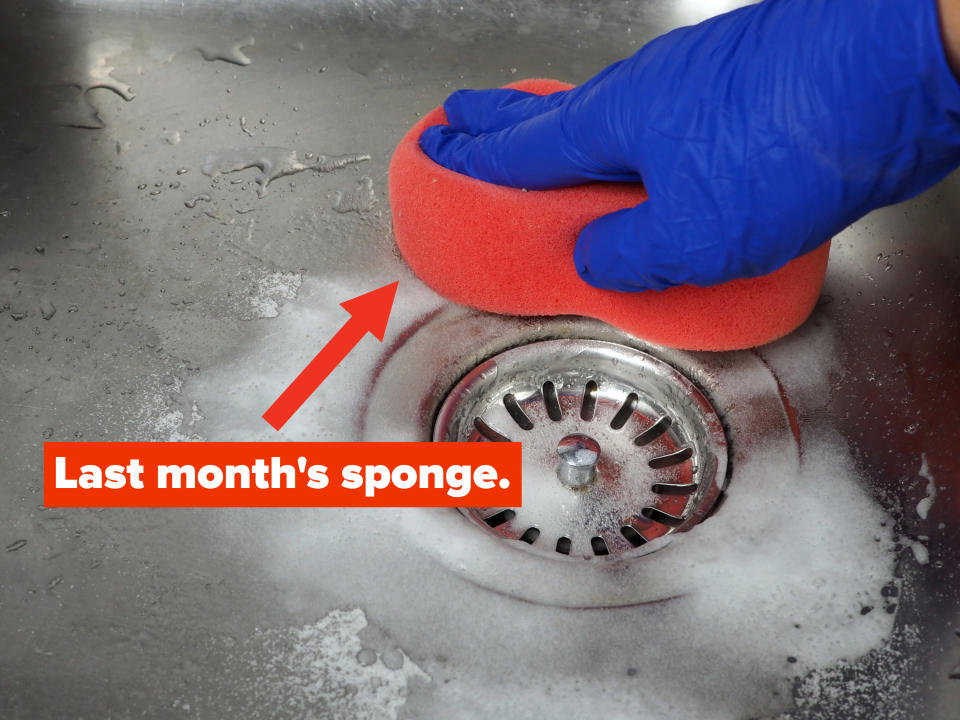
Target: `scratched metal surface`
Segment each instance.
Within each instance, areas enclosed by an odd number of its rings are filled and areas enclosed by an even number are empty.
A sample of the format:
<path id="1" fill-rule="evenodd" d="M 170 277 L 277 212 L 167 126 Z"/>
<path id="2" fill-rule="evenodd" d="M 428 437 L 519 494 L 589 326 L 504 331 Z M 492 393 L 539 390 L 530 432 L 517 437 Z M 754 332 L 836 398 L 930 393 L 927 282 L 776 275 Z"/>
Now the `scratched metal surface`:
<path id="1" fill-rule="evenodd" d="M 12 2 L 0 9 L 0 374 L 0 715 L 7 717 L 328 717 L 348 710 L 356 717 L 466 717 L 518 707 L 472 678 L 524 675 L 532 688 L 585 683 L 569 714 L 606 701 L 604 676 L 623 675 L 632 642 L 618 630 L 631 621 L 630 609 L 577 611 L 519 603 L 463 582 L 442 598 L 378 582 L 378 563 L 433 578 L 433 566 L 398 539 L 395 555 L 360 561 L 343 538 L 323 536 L 324 514 L 316 514 L 323 573 L 306 578 L 289 556 L 266 551 L 285 539 L 257 534 L 271 523 L 300 530 L 308 514 L 183 510 L 43 510 L 40 465 L 42 440 L 229 439 L 269 438 L 257 414 L 341 321 L 337 302 L 398 278 L 402 285 L 388 345 L 427 313 L 449 309 L 405 270 L 391 241 L 385 176 L 391 151 L 406 128 L 455 88 L 495 86 L 523 76 L 553 76 L 578 82 L 662 32 L 734 5 L 691 1 L 465 4 L 434 2 L 123 3 L 104 2 Z M 803 433 L 831 423 L 843 434 L 869 489 L 892 514 L 904 538 L 922 538 L 931 562 L 918 567 L 905 552 L 900 566 L 912 591 L 900 598 L 895 625 L 916 630 L 904 655 L 900 707 L 885 694 L 860 691 L 855 704 L 825 697 L 799 710 L 790 690 L 731 660 L 731 688 L 758 687 L 726 701 L 730 718 L 794 711 L 793 717 L 957 717 L 960 655 L 960 493 L 956 452 L 960 436 L 960 177 L 954 176 L 914 201 L 872 214 L 836 239 L 822 301 L 807 328 L 832 327 L 833 345 L 808 344 L 809 331 L 784 340 L 779 349 L 813 365 L 828 359 L 843 370 L 813 396 L 792 398 Z M 360 412 L 383 349 L 371 341 L 291 425 L 284 438 L 321 439 L 359 438 Z M 361 638 L 382 671 L 372 696 L 324 685 L 311 674 L 310 637 L 277 631 L 326 619 L 325 627 L 363 668 L 369 657 L 354 649 L 357 606 L 369 623 Z M 292 149 L 308 165 L 318 155 L 369 154 L 370 160 L 325 173 L 308 170 L 273 180 L 259 199 L 254 170 L 207 177 L 204 164 L 263 158 L 282 163 Z M 699 697 L 698 683 L 663 680 L 660 693 L 634 698 L 616 681 L 624 702 L 661 706 L 677 694 Z M 926 520 L 912 512 L 926 488 L 917 475 L 922 455 L 941 489 Z M 487 636 L 467 629 L 475 615 L 497 623 Z M 498 641 L 521 655 L 496 661 Z M 704 692 L 701 717 L 710 716 L 714 698 Z M 516 341 L 527 338 L 529 325 L 515 321 Z M 697 628 L 676 627 L 676 645 Z M 849 694 L 863 675 L 849 675 Z"/>

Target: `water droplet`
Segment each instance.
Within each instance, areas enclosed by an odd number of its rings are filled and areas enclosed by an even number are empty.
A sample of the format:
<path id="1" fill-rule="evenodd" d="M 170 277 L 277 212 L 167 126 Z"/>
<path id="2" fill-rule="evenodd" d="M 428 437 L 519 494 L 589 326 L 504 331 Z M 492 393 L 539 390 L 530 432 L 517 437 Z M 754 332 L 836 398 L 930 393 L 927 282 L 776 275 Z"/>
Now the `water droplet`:
<path id="1" fill-rule="evenodd" d="M 86 62 L 77 65 L 68 77 L 64 77 L 61 83 L 70 93 L 55 112 L 56 122 L 61 126 L 89 129 L 102 129 L 105 125 L 96 108 L 89 100 L 88 92 L 93 89 L 100 88 L 113 92 L 126 101 L 131 101 L 134 97 L 134 92 L 130 86 L 112 75 L 114 67 L 107 62 L 130 48 L 130 41 L 106 38 L 89 43 L 77 57 L 85 58 Z"/>
<path id="2" fill-rule="evenodd" d="M 402 668 L 404 663 L 404 658 L 403 653 L 395 649 L 389 649 L 380 654 L 381 661 L 385 667 L 391 670 L 398 670 Z"/>
<path id="3" fill-rule="evenodd" d="M 197 203 L 202 201 L 206 202 L 210 202 L 212 199 L 210 195 L 205 193 L 201 193 L 183 203 L 188 208 L 192 209 L 196 207 Z"/>
<path id="4" fill-rule="evenodd" d="M 242 48 L 254 46 L 256 41 L 251 35 L 241 40 L 234 42 L 208 44 L 203 47 L 197 48 L 205 60 L 210 61 L 220 60 L 241 66 L 246 66 L 251 64 L 251 59 L 242 52 Z"/>
<path id="5" fill-rule="evenodd" d="M 56 307 L 50 299 L 45 297 L 41 299 L 39 304 L 41 316 L 45 320 L 49 320 L 56 314 Z"/>
<path id="6" fill-rule="evenodd" d="M 367 648 L 363 648 L 357 652 L 356 659 L 359 664 L 363 666 L 369 666 L 374 664 L 377 659 L 377 655 L 374 650 Z"/>

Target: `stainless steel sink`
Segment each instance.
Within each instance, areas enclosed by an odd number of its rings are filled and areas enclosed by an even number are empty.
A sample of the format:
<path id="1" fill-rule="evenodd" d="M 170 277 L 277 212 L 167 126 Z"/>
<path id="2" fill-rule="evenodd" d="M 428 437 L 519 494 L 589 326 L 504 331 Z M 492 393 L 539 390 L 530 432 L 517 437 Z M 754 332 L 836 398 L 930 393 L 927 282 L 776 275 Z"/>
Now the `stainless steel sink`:
<path id="1" fill-rule="evenodd" d="M 960 704 L 960 496 L 960 175 L 908 203 L 875 212 L 835 238 L 822 299 L 810 320 L 790 337 L 748 353 L 696 354 L 654 347 L 591 320 L 495 317 L 448 304 L 413 278 L 391 240 L 386 174 L 391 152 L 405 130 L 455 88 L 497 86 L 522 77 L 545 76 L 580 82 L 655 35 L 735 6 L 734 2 L 367 2 L 14 2 L 0 8 L 0 155 L 6 172 L 0 182 L 0 428 L 0 717 L 91 717 L 479 718 L 492 715 L 711 718 L 956 718 Z M 430 439 L 440 406 L 460 379 L 499 353 L 541 341 L 605 342 L 647 353 L 696 384 L 723 421 L 730 459 L 725 498 L 706 521 L 610 557 L 576 558 L 537 546 L 453 510 L 62 510 L 42 507 L 41 452 L 43 440 Z M 399 278 L 400 290 L 385 342 L 368 337 L 278 435 L 260 414 L 346 318 L 337 303 Z"/>

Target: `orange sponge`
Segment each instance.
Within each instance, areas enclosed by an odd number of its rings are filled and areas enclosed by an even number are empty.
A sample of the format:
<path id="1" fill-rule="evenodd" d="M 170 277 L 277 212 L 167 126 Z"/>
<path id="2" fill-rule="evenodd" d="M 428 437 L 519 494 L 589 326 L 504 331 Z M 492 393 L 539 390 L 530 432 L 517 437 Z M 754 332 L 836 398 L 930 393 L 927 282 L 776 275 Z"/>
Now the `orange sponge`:
<path id="1" fill-rule="evenodd" d="M 661 291 L 630 293 L 597 289 L 585 283 L 576 272 L 572 257 L 577 235 L 586 224 L 600 216 L 647 200 L 644 188 L 637 184 L 599 183 L 545 191 L 527 191 L 490 184 L 453 172 L 433 162 L 418 146 L 419 137 L 427 127 L 448 122 L 442 108 L 435 109 L 414 126 L 400 142 L 389 168 L 389 189 L 396 243 L 409 266 L 428 286 L 454 302 L 497 313 L 516 315 L 583 315 L 597 318 L 639 337 L 658 344 L 691 350 L 730 350 L 751 347 L 777 339 L 799 326 L 812 311 L 823 283 L 829 250 L 829 242 L 765 276 L 731 281 L 711 287 L 680 286 Z M 559 81 L 539 79 L 518 82 L 507 86 L 541 95 L 572 87 Z"/>

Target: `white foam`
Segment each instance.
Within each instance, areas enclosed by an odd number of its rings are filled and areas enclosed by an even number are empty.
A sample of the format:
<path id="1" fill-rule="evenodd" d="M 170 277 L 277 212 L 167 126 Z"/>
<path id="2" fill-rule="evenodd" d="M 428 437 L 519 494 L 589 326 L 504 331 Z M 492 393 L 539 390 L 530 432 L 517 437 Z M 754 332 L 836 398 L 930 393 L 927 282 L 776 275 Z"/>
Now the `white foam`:
<path id="1" fill-rule="evenodd" d="M 258 581 L 283 589 L 286 610 L 305 619 L 325 602 L 364 608 L 430 676 L 453 679 L 409 694 L 404 713 L 430 717 L 488 718 L 491 696 L 515 715 L 572 717 L 695 718 L 737 719 L 780 712 L 792 706 L 793 683 L 810 671 L 853 660 L 882 645 L 893 629 L 894 615 L 874 609 L 884 607 L 881 589 L 893 579 L 895 554 L 890 520 L 858 478 L 844 440 L 826 429 L 805 439 L 802 463 L 789 453 L 768 453 L 773 459 L 734 469 L 727 500 L 716 515 L 657 554 L 657 577 L 630 571 L 619 576 L 622 583 L 649 582 L 683 587 L 683 593 L 670 600 L 642 606 L 585 611 L 522 602 L 472 585 L 436 559 L 443 552 L 449 564 L 492 562 L 477 550 L 477 531 L 464 522 L 432 523 L 443 511 L 355 509 L 287 509 L 220 512 L 219 543 L 243 556 Z M 331 280 L 305 279 L 296 300 L 284 305 L 249 352 L 189 383 L 189 393 L 204 409 L 208 439 L 355 440 L 367 383 L 383 349 L 367 337 L 278 435 L 259 416 L 348 317 L 336 303 L 396 278 L 380 277 L 331 287 Z M 832 368 L 797 360 L 797 345 L 780 344 L 771 355 L 790 396 L 815 400 Z M 426 309 L 436 307 L 436 296 L 415 283 L 403 283 L 385 344 L 389 344 Z M 548 593 L 556 576 L 533 569 L 524 580 Z M 743 379 L 744 404 L 761 389 L 746 375 Z M 309 674 L 309 664 L 301 658 L 293 663 Z M 617 578 L 617 565 L 603 565 Z"/>
<path id="2" fill-rule="evenodd" d="M 936 482 L 929 470 L 927 459 L 925 453 L 921 453 L 921 467 L 917 475 L 927 480 L 926 492 L 926 496 L 918 502 L 916 509 L 917 513 L 921 519 L 926 519 L 933 504 L 937 496 L 937 487 Z"/>
<path id="3" fill-rule="evenodd" d="M 318 620 L 309 624 L 259 630 L 239 642 L 229 641 L 224 663 L 228 670 L 222 683 L 215 687 L 216 697 L 184 696 L 173 704 L 185 710 L 195 707 L 200 715 L 221 715 L 225 709 L 231 717 L 254 717 L 262 715 L 264 708 L 275 708 L 277 716 L 308 718 L 350 718 L 354 720 L 394 720 L 405 702 L 411 682 L 430 683 L 430 677 L 400 649 L 390 646 L 381 648 L 379 652 L 363 640 L 368 627 L 367 616 L 358 607 L 336 608 Z M 212 692 L 201 683 L 197 693 Z"/>
<path id="4" fill-rule="evenodd" d="M 199 402 L 207 419 L 205 427 L 209 440 L 291 440 L 314 441 L 355 440 L 364 398 L 361 394 L 381 354 L 416 317 L 435 308 L 441 302 L 432 292 L 411 282 L 401 282 L 383 344 L 367 335 L 278 433 L 262 419 L 261 415 L 350 317 L 339 303 L 397 279 L 397 275 L 341 281 L 304 277 L 298 274 L 274 273 L 259 278 L 250 296 L 261 299 L 268 310 L 272 308 L 271 301 L 276 303 L 276 314 L 265 323 L 259 340 L 251 340 L 250 350 L 227 364 L 204 373 L 190 383 L 190 395 Z"/>
<path id="5" fill-rule="evenodd" d="M 302 274 L 295 272 L 274 271 L 261 273 L 256 280 L 252 294 L 247 299 L 248 304 L 243 315 L 246 319 L 259 318 L 273 318 L 279 316 L 279 307 L 291 300 L 295 300 L 302 283 Z"/>
<path id="6" fill-rule="evenodd" d="M 929 563 L 929 551 L 927 547 L 918 541 L 912 544 L 912 549 L 914 557 L 918 564 L 925 565 Z"/>
<path id="7" fill-rule="evenodd" d="M 833 720 L 837 718 L 868 718 L 882 717 L 886 720 L 910 720 L 915 717 L 916 706 L 914 681 L 917 671 L 914 647 L 921 641 L 921 635 L 915 626 L 907 625 L 897 629 L 889 642 L 855 662 L 841 662 L 836 667 L 813 670 L 798 686 L 796 696 L 800 717 L 811 720 Z M 779 720 L 788 720 L 790 716 L 785 716 Z"/>

